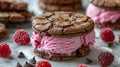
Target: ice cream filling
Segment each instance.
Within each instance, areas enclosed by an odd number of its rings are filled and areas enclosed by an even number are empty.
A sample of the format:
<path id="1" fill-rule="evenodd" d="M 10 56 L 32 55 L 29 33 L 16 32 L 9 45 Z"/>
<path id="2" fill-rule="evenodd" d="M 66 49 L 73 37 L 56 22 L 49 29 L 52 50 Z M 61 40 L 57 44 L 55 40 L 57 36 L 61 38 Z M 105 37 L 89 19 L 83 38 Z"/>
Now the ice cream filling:
<path id="1" fill-rule="evenodd" d="M 58 54 L 64 54 L 71 55 L 71 53 L 75 52 L 77 49 L 81 47 L 81 45 L 88 46 L 89 46 L 91 49 L 95 41 L 95 33 L 93 30 L 92 32 L 86 35 L 76 37 L 66 38 L 57 38 L 50 36 L 43 36 L 37 33 L 38 32 L 33 32 L 33 36 L 31 37 L 31 41 L 33 48 L 39 50 L 39 51 L 43 51 L 49 54 L 55 54 L 53 53 Z"/>
<path id="2" fill-rule="evenodd" d="M 114 11 L 106 10 L 102 8 L 100 8 L 96 6 L 95 6 L 92 4 L 90 4 L 87 9 L 86 14 L 88 16 L 92 18 L 95 23 L 100 23 L 107 22 L 116 23 L 117 20 L 120 19 L 120 10 L 118 11 Z"/>

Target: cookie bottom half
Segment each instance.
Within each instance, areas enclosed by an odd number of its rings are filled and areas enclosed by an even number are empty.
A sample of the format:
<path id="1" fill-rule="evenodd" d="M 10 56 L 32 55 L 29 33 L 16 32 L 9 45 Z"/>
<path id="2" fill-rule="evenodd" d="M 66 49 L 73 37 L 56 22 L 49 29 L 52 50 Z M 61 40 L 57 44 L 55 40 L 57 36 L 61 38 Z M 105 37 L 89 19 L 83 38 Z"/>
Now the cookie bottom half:
<path id="1" fill-rule="evenodd" d="M 109 22 L 99 23 L 95 23 L 95 27 L 98 28 L 104 28 L 108 27 L 115 30 L 120 30 L 120 19 L 118 20 L 114 23 Z"/>
<path id="2" fill-rule="evenodd" d="M 35 54 L 38 56 L 48 60 L 59 61 L 66 61 L 74 59 L 76 57 L 81 57 L 79 58 L 86 56 L 90 53 L 91 49 L 87 46 L 83 46 L 83 44 L 81 47 L 70 55 L 69 56 L 65 54 L 52 54 L 52 56 L 49 56 L 49 54 L 42 51 L 34 50 Z"/>
<path id="3" fill-rule="evenodd" d="M 72 4 L 58 5 L 59 4 L 55 5 L 51 4 L 46 4 L 42 2 L 40 2 L 39 5 L 40 9 L 42 9 L 46 11 L 51 11 L 49 12 L 54 11 L 78 11 L 82 9 L 82 4 L 83 3 L 79 2 Z"/>

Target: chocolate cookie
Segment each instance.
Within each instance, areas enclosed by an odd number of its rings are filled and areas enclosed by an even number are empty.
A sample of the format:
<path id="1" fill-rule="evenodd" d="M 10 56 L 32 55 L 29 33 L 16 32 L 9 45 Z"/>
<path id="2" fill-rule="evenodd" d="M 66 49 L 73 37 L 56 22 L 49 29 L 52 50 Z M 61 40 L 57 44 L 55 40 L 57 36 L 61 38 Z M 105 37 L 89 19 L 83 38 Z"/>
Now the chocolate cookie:
<path id="1" fill-rule="evenodd" d="M 120 0 L 90 0 L 91 3 L 99 7 L 100 7 L 110 10 L 119 10 L 120 8 Z"/>
<path id="2" fill-rule="evenodd" d="M 14 11 L 12 10 L 17 11 L 22 11 L 27 9 L 27 3 L 19 2 L 18 2 L 14 0 L 0 0 L 0 10 L 8 10 L 6 11 L 10 10 Z"/>
<path id="3" fill-rule="evenodd" d="M 108 22 L 98 23 L 97 22 L 95 26 L 98 28 L 103 28 L 108 27 L 115 30 L 120 30 L 120 19 L 115 22 L 116 23 Z"/>
<path id="4" fill-rule="evenodd" d="M 27 11 L 20 11 L 22 12 L 17 12 L 21 14 L 25 17 L 25 20 L 30 20 L 31 16 L 32 18 L 32 13 L 31 13 Z"/>
<path id="5" fill-rule="evenodd" d="M 76 52 L 77 56 L 76 54 L 77 57 L 82 57 L 86 56 L 90 53 L 91 49 L 87 46 L 83 46 L 83 45 L 76 51 L 77 53 Z"/>
<path id="6" fill-rule="evenodd" d="M 39 2 L 41 3 L 39 5 L 41 9 L 48 11 L 77 11 L 81 9 L 82 7 L 81 1 L 79 1 L 79 2 L 71 4 L 57 5 L 59 4 L 47 4 L 43 2 Z"/>
<path id="7" fill-rule="evenodd" d="M 42 36 L 43 35 L 58 37 L 69 37 L 78 36 L 82 35 L 87 34 L 93 31 L 94 27 L 94 22 L 88 17 L 79 13 L 71 12 L 50 12 L 43 14 L 36 17 L 32 22 L 32 27 L 35 31 L 39 32 Z"/>
<path id="8" fill-rule="evenodd" d="M 0 21 L 7 22 L 23 22 L 29 19 L 30 19 L 31 15 L 32 14 L 26 11 L 22 12 L 7 12 L 3 11 L 5 12 L 0 12 Z"/>
<path id="9" fill-rule="evenodd" d="M 52 57 L 49 57 L 49 54 L 46 53 L 41 51 L 35 50 L 34 49 L 35 54 L 40 57 L 50 60 L 59 61 L 70 60 L 75 58 L 76 54 L 77 53 L 74 53 L 70 56 L 63 54 L 53 54 Z"/>
<path id="10" fill-rule="evenodd" d="M 85 46 L 81 46 L 76 52 L 73 52 L 70 56 L 65 54 L 53 54 L 50 58 L 49 54 L 46 53 L 41 51 L 35 50 L 34 49 L 35 54 L 41 57 L 49 60 L 60 61 L 64 61 L 74 59 L 77 55 L 79 57 L 83 57 L 89 54 L 91 50 L 90 49 L 90 48 Z"/>
<path id="11" fill-rule="evenodd" d="M 5 25 L 1 23 L 0 24 L 0 40 L 1 38 L 2 40 L 3 36 L 4 38 L 7 33 L 7 29 Z"/>
<path id="12" fill-rule="evenodd" d="M 56 5 L 60 4 L 58 5 L 67 4 L 72 4 L 78 2 L 80 2 L 80 0 L 39 0 L 39 2 L 43 2 L 47 4 L 58 4 Z"/>

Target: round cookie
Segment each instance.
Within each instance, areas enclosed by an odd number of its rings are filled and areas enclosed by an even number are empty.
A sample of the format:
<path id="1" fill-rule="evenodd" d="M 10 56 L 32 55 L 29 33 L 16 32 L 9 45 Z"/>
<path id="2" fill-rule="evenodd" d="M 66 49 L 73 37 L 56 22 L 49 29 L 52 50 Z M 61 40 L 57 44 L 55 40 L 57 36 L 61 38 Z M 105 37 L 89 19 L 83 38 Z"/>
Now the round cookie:
<path id="1" fill-rule="evenodd" d="M 96 23 L 95 27 L 100 28 L 104 28 L 108 27 L 114 30 L 120 30 L 120 20 L 119 18 L 116 22 L 116 23 L 109 22 L 108 24 L 108 22 L 106 23 L 107 22 L 101 23 Z"/>
<path id="2" fill-rule="evenodd" d="M 43 2 L 49 4 L 58 4 L 56 5 L 60 4 L 58 5 L 67 4 L 71 4 L 81 1 L 79 0 L 39 0 L 39 2 Z"/>
<path id="3" fill-rule="evenodd" d="M 94 27 L 94 22 L 88 17 L 79 13 L 69 12 L 50 12 L 46 13 L 42 15 L 37 16 L 32 22 L 32 28 L 36 31 L 42 35 L 52 36 L 57 37 L 73 37 L 87 34 L 93 31 Z"/>
<path id="4" fill-rule="evenodd" d="M 35 50 L 34 51 L 37 56 L 38 56 L 48 60 L 58 61 L 71 60 L 75 58 L 76 54 L 77 53 L 72 53 L 72 55 L 70 56 L 63 54 L 55 54 L 51 56 L 53 57 L 49 57 L 49 54 L 46 53 L 41 51 Z"/>
<path id="5" fill-rule="evenodd" d="M 104 8 L 110 10 L 120 10 L 120 0 L 90 0 L 91 3 L 99 7 Z"/>
<path id="6" fill-rule="evenodd" d="M 7 11 L 4 11 L 0 12 L 0 21 L 7 22 L 23 22 L 30 19 L 32 15 L 31 14 L 31 13 L 27 11 L 17 12 L 11 11 L 13 12 Z"/>
<path id="7" fill-rule="evenodd" d="M 0 39 L 4 38 L 7 33 L 7 29 L 5 25 L 1 23 L 0 24 Z"/>
<path id="8" fill-rule="evenodd" d="M 43 2 L 40 2 L 39 5 L 41 9 L 48 11 L 77 11 L 81 9 L 82 7 L 81 1 L 71 4 L 66 4 L 62 5 L 56 4 L 47 4 Z"/>
<path id="9" fill-rule="evenodd" d="M 13 0 L 0 0 L 0 10 L 10 10 L 14 11 L 12 10 L 17 11 L 22 11 L 27 10 L 27 3 L 20 2 Z"/>
<path id="10" fill-rule="evenodd" d="M 89 54 L 91 50 L 90 49 L 89 47 L 85 46 L 82 45 L 77 51 L 72 53 L 71 56 L 70 56 L 63 54 L 53 54 L 52 57 L 48 56 L 50 55 L 45 52 L 40 51 L 36 50 L 34 50 L 35 54 L 40 57 L 50 60 L 57 61 L 62 61 L 71 60 L 75 58 L 76 56 L 79 57 L 83 57 Z"/>

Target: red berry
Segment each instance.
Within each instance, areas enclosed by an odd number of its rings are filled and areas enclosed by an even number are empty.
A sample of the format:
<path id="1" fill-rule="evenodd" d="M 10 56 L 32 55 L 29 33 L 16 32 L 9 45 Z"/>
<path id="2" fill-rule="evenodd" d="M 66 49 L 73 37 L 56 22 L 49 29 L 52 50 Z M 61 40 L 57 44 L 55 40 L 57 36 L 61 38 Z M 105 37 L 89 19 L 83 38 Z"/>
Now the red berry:
<path id="1" fill-rule="evenodd" d="M 4 43 L 0 43 L 0 57 L 7 57 L 11 54 L 11 50 L 9 46 L 6 42 L 2 42 Z"/>
<path id="2" fill-rule="evenodd" d="M 13 36 L 13 38 L 16 43 L 21 45 L 25 45 L 29 44 L 30 40 L 29 34 L 27 33 L 28 32 L 23 29 L 18 29 L 20 30 L 17 30 Z"/>
<path id="3" fill-rule="evenodd" d="M 77 67 L 89 67 L 85 64 L 79 64 L 79 66 Z"/>
<path id="4" fill-rule="evenodd" d="M 38 61 L 35 66 L 36 67 L 52 67 L 50 63 L 47 61 Z"/>
<path id="5" fill-rule="evenodd" d="M 101 39 L 106 42 L 112 42 L 115 38 L 113 31 L 109 28 L 105 28 L 101 31 L 100 35 Z"/>
<path id="6" fill-rule="evenodd" d="M 109 52 L 105 52 L 101 53 L 98 57 L 98 61 L 101 66 L 102 67 L 107 67 L 113 62 L 114 58 L 114 56 Z"/>

